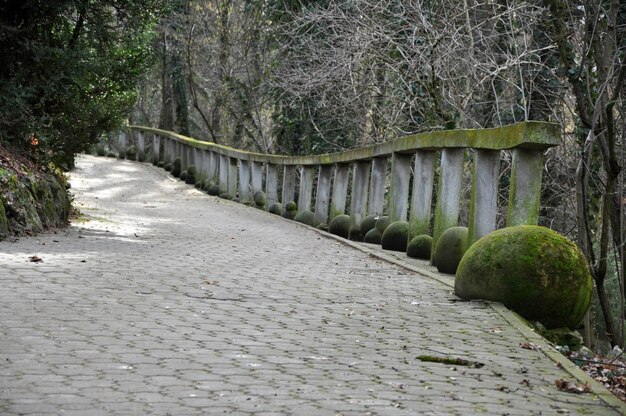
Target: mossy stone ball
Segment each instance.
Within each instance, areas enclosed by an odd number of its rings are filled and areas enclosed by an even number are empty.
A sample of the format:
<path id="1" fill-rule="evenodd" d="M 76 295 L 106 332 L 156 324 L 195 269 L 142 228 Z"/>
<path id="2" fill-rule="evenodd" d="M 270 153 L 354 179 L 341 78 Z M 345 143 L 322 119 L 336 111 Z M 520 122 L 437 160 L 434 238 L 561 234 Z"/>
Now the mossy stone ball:
<path id="1" fill-rule="evenodd" d="M 184 171 L 180 173 L 180 178 L 181 180 L 186 182 L 187 177 L 188 175 L 187 171 Z"/>
<path id="2" fill-rule="evenodd" d="M 171 163 L 166 163 L 164 167 L 166 171 L 170 172 L 172 170 L 172 166 Z"/>
<path id="3" fill-rule="evenodd" d="M 163 161 L 158 161 L 156 164 L 156 166 L 160 168 L 164 168 L 165 166 L 165 162 Z"/>
<path id="4" fill-rule="evenodd" d="M 285 206 L 285 210 L 288 211 L 297 211 L 297 204 L 293 201 L 289 201 Z"/>
<path id="5" fill-rule="evenodd" d="M 232 198 L 232 196 L 230 194 L 226 193 L 221 193 L 220 195 L 219 193 L 219 198 L 229 200 L 233 199 Z"/>
<path id="6" fill-rule="evenodd" d="M 362 242 L 363 240 L 363 233 L 362 235 L 360 226 L 355 224 L 355 225 L 351 226 L 349 232 L 349 240 L 358 242 Z"/>
<path id="7" fill-rule="evenodd" d="M 261 207 L 266 205 L 266 194 L 262 191 L 256 191 L 253 196 L 254 201 L 257 206 L 261 206 Z"/>
<path id="8" fill-rule="evenodd" d="M 196 166 L 195 165 L 191 165 L 186 169 L 188 174 L 195 175 L 197 172 Z"/>
<path id="9" fill-rule="evenodd" d="M 364 237 L 364 242 L 366 243 L 377 244 L 381 244 L 382 234 L 377 228 L 373 228 L 367 232 Z"/>
<path id="10" fill-rule="evenodd" d="M 182 163 L 181 158 L 176 158 L 173 163 L 172 165 L 171 174 L 175 177 L 179 177 L 181 174 L 181 167 Z"/>
<path id="11" fill-rule="evenodd" d="M 483 299 L 501 302 L 528 320 L 541 322 L 548 329 L 563 327 L 575 328 L 583 318 L 588 309 L 592 292 L 592 280 L 585 257 L 578 247 L 566 238 L 551 230 L 544 227 L 525 225 L 501 229 L 487 235 L 476 242 L 465 253 L 457 271 L 455 282 L 455 294 L 464 299 Z"/>
<path id="12" fill-rule="evenodd" d="M 369 215 L 362 219 L 360 226 L 360 231 L 363 237 L 364 236 L 370 231 L 370 230 L 374 228 L 378 217 L 375 215 Z"/>
<path id="13" fill-rule="evenodd" d="M 189 173 L 187 170 L 187 175 L 185 179 L 184 179 L 187 184 L 191 184 L 195 186 L 196 182 L 196 179 L 195 174 Z"/>
<path id="14" fill-rule="evenodd" d="M 376 221 L 375 227 L 378 229 L 381 234 L 382 235 L 391 222 L 390 217 L 386 216 L 379 216 L 377 220 Z"/>
<path id="15" fill-rule="evenodd" d="M 454 274 L 465 251 L 468 234 L 468 228 L 456 226 L 446 229 L 437 240 L 432 257 L 432 264 L 437 268 L 439 272 L 445 273 Z"/>
<path id="16" fill-rule="evenodd" d="M 282 215 L 283 211 L 283 209 L 282 204 L 278 203 L 275 203 L 270 206 L 268 211 L 273 214 L 278 215 Z"/>
<path id="17" fill-rule="evenodd" d="M 219 185 L 215 184 L 212 184 L 208 189 L 208 194 L 214 196 L 220 195 L 220 189 Z"/>
<path id="18" fill-rule="evenodd" d="M 432 241 L 432 237 L 425 235 L 418 235 L 409 241 L 407 248 L 407 256 L 412 258 L 425 259 L 431 259 Z"/>
<path id="19" fill-rule="evenodd" d="M 408 234 L 409 224 L 405 221 L 396 221 L 387 226 L 382 234 L 381 241 L 382 248 L 386 250 L 405 252 L 407 247 L 408 239 Z"/>
<path id="20" fill-rule="evenodd" d="M 300 212 L 294 217 L 294 221 L 301 223 L 311 226 L 316 226 L 317 224 L 315 220 L 315 216 L 313 212 L 308 210 Z"/>
<path id="21" fill-rule="evenodd" d="M 351 217 L 345 214 L 341 214 L 334 217 L 331 221 L 329 225 L 329 233 L 348 239 L 350 234 L 351 221 Z"/>

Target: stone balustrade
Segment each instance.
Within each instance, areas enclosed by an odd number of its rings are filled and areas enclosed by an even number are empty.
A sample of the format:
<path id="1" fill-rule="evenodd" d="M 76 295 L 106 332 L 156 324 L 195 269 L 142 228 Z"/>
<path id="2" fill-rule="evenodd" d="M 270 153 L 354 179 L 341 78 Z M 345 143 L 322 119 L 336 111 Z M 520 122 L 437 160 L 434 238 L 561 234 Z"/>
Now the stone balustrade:
<path id="1" fill-rule="evenodd" d="M 497 207 L 500 168 L 503 151 L 509 151 L 512 159 L 506 225 L 536 224 L 538 220 L 542 171 L 544 166 L 543 155 L 546 149 L 559 143 L 559 126 L 554 124 L 539 122 L 524 122 L 508 126 L 488 129 L 439 131 L 412 135 L 383 143 L 339 153 L 307 156 L 282 156 L 247 152 L 157 129 L 133 126 L 129 128 L 130 138 L 124 131 L 119 138 L 121 147 L 134 142 L 139 151 L 158 161 L 172 163 L 180 157 L 182 171 L 195 164 L 198 173 L 196 178 L 219 185 L 220 192 L 238 196 L 241 202 L 250 201 L 258 190 L 265 192 L 268 207 L 277 202 L 297 201 L 298 211 L 312 210 L 318 223 L 329 223 L 334 216 L 347 213 L 357 226 L 365 216 L 372 214 L 389 215 L 392 221 L 405 220 L 410 224 L 409 235 L 432 234 L 434 245 L 443 231 L 458 224 L 461 205 L 466 161 L 472 160 L 469 212 L 469 243 L 473 242 L 496 229 Z M 430 212 L 435 197 L 435 213 Z"/>

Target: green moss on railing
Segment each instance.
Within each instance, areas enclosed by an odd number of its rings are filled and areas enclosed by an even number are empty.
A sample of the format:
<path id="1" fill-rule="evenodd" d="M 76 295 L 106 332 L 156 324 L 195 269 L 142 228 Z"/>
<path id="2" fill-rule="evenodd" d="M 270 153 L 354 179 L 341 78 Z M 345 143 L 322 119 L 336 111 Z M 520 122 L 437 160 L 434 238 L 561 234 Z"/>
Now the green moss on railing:
<path id="1" fill-rule="evenodd" d="M 129 126 L 131 130 L 151 133 L 183 143 L 198 149 L 208 150 L 236 159 L 284 165 L 325 165 L 339 163 L 349 163 L 354 161 L 389 156 L 393 153 L 410 153 L 418 149 L 433 150 L 445 148 L 469 148 L 499 150 L 518 148 L 537 149 L 543 149 L 558 145 L 560 140 L 559 125 L 552 123 L 529 121 L 501 127 L 485 129 L 471 129 L 440 131 L 421 133 L 374 145 L 338 153 L 307 156 L 289 156 L 273 155 L 248 152 L 158 129 L 139 126 Z"/>

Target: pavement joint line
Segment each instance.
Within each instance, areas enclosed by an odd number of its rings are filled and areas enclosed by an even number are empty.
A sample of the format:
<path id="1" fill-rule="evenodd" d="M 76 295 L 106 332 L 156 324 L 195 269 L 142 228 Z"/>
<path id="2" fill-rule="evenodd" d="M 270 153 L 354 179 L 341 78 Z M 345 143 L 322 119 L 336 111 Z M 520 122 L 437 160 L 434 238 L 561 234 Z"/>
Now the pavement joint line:
<path id="1" fill-rule="evenodd" d="M 545 338 L 538 334 L 528 325 L 524 319 L 517 314 L 498 302 L 483 301 L 529 341 L 536 345 L 543 354 L 573 377 L 577 382 L 588 385 L 592 393 L 614 410 L 626 415 L 626 403 L 621 400 L 600 383 L 591 377 L 557 350 Z M 450 289 L 454 289 L 454 280 L 420 268 L 408 263 L 400 258 L 377 249 L 373 249 L 364 243 L 355 242 L 308 225 L 280 217 L 286 221 L 291 221 L 302 227 L 312 230 L 325 237 L 336 241 L 382 260 L 396 265 L 440 283 Z"/>

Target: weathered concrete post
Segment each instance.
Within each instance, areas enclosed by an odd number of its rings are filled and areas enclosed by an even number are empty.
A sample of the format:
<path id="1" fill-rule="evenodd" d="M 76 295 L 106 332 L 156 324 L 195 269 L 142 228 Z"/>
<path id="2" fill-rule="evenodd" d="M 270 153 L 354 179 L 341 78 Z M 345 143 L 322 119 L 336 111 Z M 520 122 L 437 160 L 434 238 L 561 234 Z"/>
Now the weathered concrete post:
<path id="1" fill-rule="evenodd" d="M 353 226 L 360 226 L 361 221 L 365 216 L 367 212 L 368 193 L 369 187 L 371 166 L 371 162 L 367 161 L 357 161 L 354 165 L 352 187 L 350 214 Z"/>
<path id="2" fill-rule="evenodd" d="M 434 221 L 432 246 L 436 247 L 437 240 L 446 229 L 458 225 L 463 172 L 464 148 L 443 148 L 441 158 L 441 172 L 439 180 L 438 196 Z"/>
<path id="3" fill-rule="evenodd" d="M 200 172 L 202 177 L 204 177 L 202 169 L 203 161 L 204 160 L 203 155 L 204 151 L 198 148 L 193 148 L 194 158 L 193 157 L 194 162 L 193 164 L 195 165 L 198 172 Z"/>
<path id="4" fill-rule="evenodd" d="M 512 168 L 506 226 L 525 225 L 523 224 L 536 225 L 538 221 L 539 213 L 540 196 L 543 166 L 543 150 L 525 149 L 517 148 L 512 151 Z"/>
<path id="5" fill-rule="evenodd" d="M 412 155 L 408 154 L 393 153 L 392 158 L 392 178 L 390 194 L 390 210 L 389 214 L 391 221 L 407 221 L 407 215 L 409 194 L 410 172 L 411 168 L 410 164 Z"/>
<path id="6" fill-rule="evenodd" d="M 202 150 L 201 153 L 201 165 L 200 167 L 201 177 L 203 181 L 203 188 L 204 186 L 204 181 L 209 179 L 210 169 L 210 164 L 211 152 L 208 150 Z"/>
<path id="7" fill-rule="evenodd" d="M 295 201 L 296 174 L 296 167 L 292 165 L 285 165 L 284 168 L 283 180 L 282 193 L 282 201 L 284 207 L 288 202 Z"/>
<path id="8" fill-rule="evenodd" d="M 156 162 L 162 161 L 164 159 L 163 155 L 161 151 L 161 139 L 159 135 L 154 134 L 153 136 L 153 140 L 152 144 L 153 148 L 152 150 L 153 154 L 153 160 Z"/>
<path id="9" fill-rule="evenodd" d="M 238 176 L 238 160 L 235 158 L 229 158 L 228 169 L 228 193 L 231 198 L 235 198 L 237 196 Z"/>
<path id="10" fill-rule="evenodd" d="M 228 191 L 228 187 L 229 167 L 230 164 L 228 156 L 224 155 L 219 155 L 219 185 L 220 191 L 219 189 L 220 194 Z"/>
<path id="11" fill-rule="evenodd" d="M 388 164 L 388 160 L 385 156 L 384 158 L 373 158 L 372 163 L 370 186 L 368 203 L 367 214 L 382 215 L 384 211 L 385 192 Z"/>
<path id="12" fill-rule="evenodd" d="M 346 164 L 336 164 L 335 167 L 334 179 L 332 196 L 330 214 L 330 220 L 332 220 L 335 216 L 340 215 L 345 213 L 345 208 L 347 196 L 349 173 L 349 169 L 350 165 Z"/>
<path id="13" fill-rule="evenodd" d="M 469 218 L 467 247 L 485 235 L 488 234 L 496 229 L 497 204 L 498 192 L 498 184 L 500 165 L 500 151 L 477 149 L 474 158 Z"/>
<path id="14" fill-rule="evenodd" d="M 242 203 L 246 202 L 251 200 L 250 187 L 250 165 L 249 161 L 245 160 L 239 160 L 239 198 Z"/>
<path id="15" fill-rule="evenodd" d="M 431 209 L 434 179 L 434 172 L 436 151 L 417 150 L 414 163 L 414 174 L 409 221 L 409 239 L 421 234 L 429 234 L 431 215 Z"/>
<path id="16" fill-rule="evenodd" d="M 209 157 L 208 178 L 210 182 L 219 183 L 219 176 L 220 156 L 217 152 L 209 151 Z"/>
<path id="17" fill-rule="evenodd" d="M 315 209 L 315 222 L 328 224 L 328 218 L 330 198 L 330 190 L 332 167 L 331 165 L 319 165 L 317 187 Z"/>
<path id="18" fill-rule="evenodd" d="M 118 136 L 118 141 L 119 151 L 123 151 L 125 152 L 128 146 L 127 141 L 127 134 L 125 131 L 121 131 L 119 137 Z"/>
<path id="19" fill-rule="evenodd" d="M 263 190 L 263 162 L 257 162 L 253 161 L 251 164 L 251 192 L 253 197 L 256 192 Z"/>
<path id="20" fill-rule="evenodd" d="M 145 155 L 145 142 L 144 133 L 138 130 L 137 135 L 137 156 L 138 160 L 142 160 Z"/>
<path id="21" fill-rule="evenodd" d="M 269 208 L 273 204 L 278 202 L 278 178 L 277 169 L 276 165 L 268 163 L 266 167 L 266 207 Z"/>
<path id="22" fill-rule="evenodd" d="M 312 194 L 313 190 L 314 174 L 314 167 L 310 166 L 302 166 L 300 173 L 300 182 L 298 204 L 298 212 L 306 211 L 311 209 Z"/>

